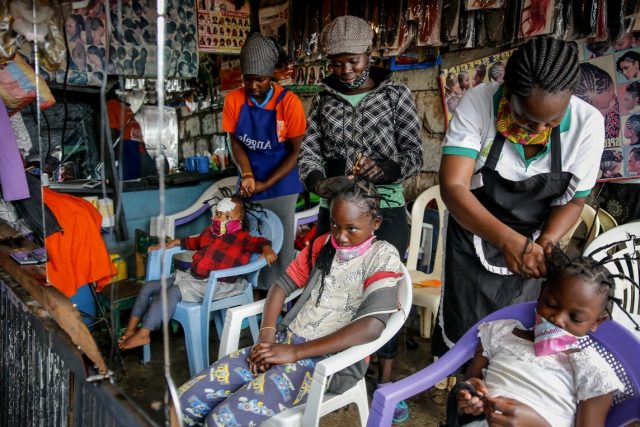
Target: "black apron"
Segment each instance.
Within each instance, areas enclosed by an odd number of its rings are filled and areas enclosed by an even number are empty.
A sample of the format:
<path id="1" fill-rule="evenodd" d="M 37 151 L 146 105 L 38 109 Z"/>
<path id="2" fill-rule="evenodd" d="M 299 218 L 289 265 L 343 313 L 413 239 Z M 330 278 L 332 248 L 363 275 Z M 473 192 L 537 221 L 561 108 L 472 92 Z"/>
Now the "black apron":
<path id="1" fill-rule="evenodd" d="M 508 270 L 503 256 L 499 249 L 469 232 L 449 216 L 447 232 L 443 297 L 440 309 L 440 321 L 444 326 L 443 334 L 447 345 L 454 343 L 476 322 L 492 312 L 509 305 L 537 299 L 542 279 L 524 279 Z M 472 193 L 496 218 L 518 232 L 535 240 L 550 213 L 552 201 L 565 193 L 574 174 L 562 171 L 561 141 L 559 127 L 552 129 L 551 142 L 551 171 L 533 176 L 521 181 L 513 181 L 503 178 L 495 169 L 506 139 L 501 133 L 497 133 L 485 163 L 472 177 Z"/>

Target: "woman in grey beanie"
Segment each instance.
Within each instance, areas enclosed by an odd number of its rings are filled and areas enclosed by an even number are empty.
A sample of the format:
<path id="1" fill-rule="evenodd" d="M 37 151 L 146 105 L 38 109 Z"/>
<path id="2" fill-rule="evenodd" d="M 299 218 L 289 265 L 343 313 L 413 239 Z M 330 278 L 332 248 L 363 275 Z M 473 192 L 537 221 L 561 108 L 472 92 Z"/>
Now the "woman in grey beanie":
<path id="1" fill-rule="evenodd" d="M 268 290 L 294 258 L 294 225 L 295 205 L 299 194 L 303 189 L 296 163 L 306 126 L 306 118 L 300 99 L 294 94 L 272 81 L 275 68 L 279 58 L 279 49 L 275 41 L 253 32 L 246 39 L 241 50 L 240 59 L 244 86 L 228 93 L 225 98 L 222 124 L 223 130 L 229 133 L 233 157 L 239 172 L 241 195 L 259 203 L 265 208 L 272 210 L 282 221 L 284 229 L 284 240 L 277 262 L 262 270 L 259 278 L 258 289 Z"/>
<path id="2" fill-rule="evenodd" d="M 381 209 L 384 220 L 376 233 L 377 237 L 394 245 L 401 256 L 407 250 L 409 229 L 406 216 L 402 181 L 420 172 L 423 160 L 420 119 L 408 88 L 390 79 L 392 73 L 385 69 L 370 66 L 370 53 L 373 35 L 371 27 L 365 20 L 354 16 L 342 16 L 335 19 L 323 29 L 320 39 L 321 50 L 329 57 L 332 73 L 321 82 L 323 90 L 314 98 L 308 118 L 308 125 L 299 161 L 301 177 L 308 190 L 323 196 L 323 203 L 336 189 L 354 184 L 349 175 L 360 176 L 373 182 L 382 198 Z M 379 351 L 379 383 L 390 382 L 392 365 L 397 349 L 397 335 Z M 329 212 L 326 203 L 321 204 L 317 229 L 318 236 L 329 230 Z M 406 405 L 400 405 L 394 418 L 397 423 L 409 417 Z"/>

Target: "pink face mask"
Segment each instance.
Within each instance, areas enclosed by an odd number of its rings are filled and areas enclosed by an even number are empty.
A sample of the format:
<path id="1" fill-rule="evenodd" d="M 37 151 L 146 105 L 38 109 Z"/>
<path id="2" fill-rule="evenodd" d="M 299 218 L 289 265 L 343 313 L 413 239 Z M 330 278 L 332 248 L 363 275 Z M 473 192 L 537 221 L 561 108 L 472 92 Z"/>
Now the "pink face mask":
<path id="1" fill-rule="evenodd" d="M 360 256 L 364 254 L 372 245 L 374 241 L 375 237 L 376 236 L 372 236 L 367 240 L 356 246 L 351 246 L 347 247 L 343 246 L 339 246 L 335 239 L 333 235 L 331 235 L 331 241 L 332 245 L 336 250 L 336 258 L 341 262 L 345 262 L 351 260 Z"/>
<path id="2" fill-rule="evenodd" d="M 213 219 L 213 222 L 211 228 L 211 232 L 215 235 L 221 236 L 227 233 L 232 233 L 242 229 L 242 222 L 240 219 L 226 220 Z"/>
<path id="3" fill-rule="evenodd" d="M 555 325 L 541 316 L 536 312 L 535 316 L 534 339 L 534 350 L 536 357 L 546 356 L 572 349 L 577 348 L 578 337 Z"/>

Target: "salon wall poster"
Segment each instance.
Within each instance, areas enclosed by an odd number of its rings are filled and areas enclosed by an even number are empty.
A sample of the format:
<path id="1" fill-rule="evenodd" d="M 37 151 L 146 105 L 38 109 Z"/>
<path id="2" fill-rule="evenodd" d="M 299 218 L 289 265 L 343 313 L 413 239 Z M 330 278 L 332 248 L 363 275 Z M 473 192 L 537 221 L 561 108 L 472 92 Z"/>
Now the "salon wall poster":
<path id="1" fill-rule="evenodd" d="M 245 39 L 249 33 L 250 27 L 250 8 L 247 2 L 237 11 L 233 1 L 223 0 L 197 0 L 198 14 L 197 20 L 198 28 L 198 50 L 203 52 L 212 53 L 239 54 Z"/>
<path id="2" fill-rule="evenodd" d="M 598 181 L 614 181 L 640 177 L 640 33 L 627 33 L 613 44 L 608 42 L 590 44 L 582 42 L 578 44 L 581 57 L 581 77 L 588 92 L 577 95 L 598 109 L 605 118 L 605 133 L 604 150 L 598 177 Z M 585 82 L 595 82 L 589 86 Z"/>
<path id="3" fill-rule="evenodd" d="M 135 77 L 157 78 L 157 49 L 156 2 L 152 0 L 112 0 L 110 14 L 111 32 L 107 73 Z M 194 11 L 194 0 L 166 0 L 165 50 L 164 54 L 166 78 L 196 78 L 198 69 L 198 57 L 196 47 L 196 17 Z"/>
<path id="4" fill-rule="evenodd" d="M 441 91 L 445 116 L 445 124 L 447 127 L 452 118 L 458 104 L 468 89 L 479 84 L 487 82 L 502 82 L 504 78 L 504 71 L 506 63 L 513 50 L 502 52 L 448 68 L 443 68 L 440 75 Z"/>
<path id="5" fill-rule="evenodd" d="M 106 18 L 103 2 L 99 0 L 94 0 L 85 8 L 75 9 L 64 23 L 67 39 L 69 55 L 69 68 L 66 82 L 71 85 L 94 86 L 100 86 L 105 76 L 105 69 L 108 52 L 105 47 L 107 45 Z M 63 55 L 63 60 L 58 69 L 52 71 L 41 65 L 38 73 L 46 80 L 63 84 L 65 79 L 66 63 L 66 55 Z M 29 64 L 34 65 L 33 43 L 21 43 L 20 52 Z"/>
<path id="6" fill-rule="evenodd" d="M 276 6 L 261 8 L 259 10 L 259 22 L 261 34 L 266 37 L 271 37 L 278 41 L 281 48 L 286 52 L 288 47 L 288 33 L 289 11 L 289 3 L 288 2 Z"/>

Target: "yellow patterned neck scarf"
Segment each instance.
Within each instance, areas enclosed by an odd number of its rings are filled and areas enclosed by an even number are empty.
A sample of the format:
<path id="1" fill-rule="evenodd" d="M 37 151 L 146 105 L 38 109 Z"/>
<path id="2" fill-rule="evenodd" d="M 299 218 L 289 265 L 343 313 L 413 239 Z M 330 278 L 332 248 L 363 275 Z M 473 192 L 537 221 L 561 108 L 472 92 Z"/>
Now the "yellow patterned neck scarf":
<path id="1" fill-rule="evenodd" d="M 545 145 L 549 142 L 549 138 L 551 133 L 551 128 L 546 129 L 544 132 L 535 134 L 534 133 L 530 133 L 523 129 L 514 122 L 511 110 L 509 99 L 503 94 L 499 104 L 496 122 L 496 129 L 508 140 L 513 143 L 524 145 Z"/>

